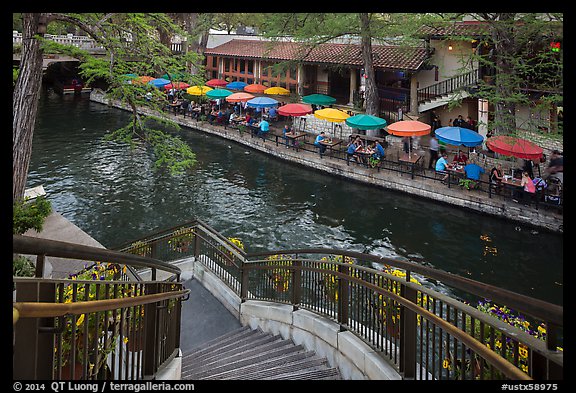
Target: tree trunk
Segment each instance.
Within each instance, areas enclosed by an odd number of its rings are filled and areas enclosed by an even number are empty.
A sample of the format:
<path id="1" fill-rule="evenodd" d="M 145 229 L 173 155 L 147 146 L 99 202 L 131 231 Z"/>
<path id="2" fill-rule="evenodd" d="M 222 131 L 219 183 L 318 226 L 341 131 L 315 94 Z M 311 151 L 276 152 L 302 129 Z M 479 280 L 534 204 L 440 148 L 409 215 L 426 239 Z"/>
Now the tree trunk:
<path id="1" fill-rule="evenodd" d="M 39 95 L 42 81 L 42 67 L 43 59 L 39 40 L 33 37 L 39 33 L 40 20 L 47 14 L 35 13 L 23 13 L 23 36 L 22 55 L 19 68 L 19 74 L 13 91 L 13 201 L 22 199 L 24 195 L 32 149 L 33 134 L 37 115 Z"/>
<path id="2" fill-rule="evenodd" d="M 359 13 L 361 32 L 361 41 L 362 57 L 364 65 L 364 69 L 367 77 L 365 81 L 365 99 L 366 113 L 371 115 L 378 116 L 379 114 L 379 100 L 378 91 L 376 85 L 371 42 L 372 37 L 370 29 L 370 23 L 368 13 Z"/>
<path id="3" fill-rule="evenodd" d="M 495 104 L 496 108 L 495 115 L 495 128 L 497 134 L 515 134 L 516 130 L 516 107 L 514 101 L 507 98 L 513 97 L 516 89 L 515 74 L 514 67 L 511 60 L 515 56 L 516 48 L 514 30 L 514 18 L 515 14 L 500 14 L 498 20 L 492 24 L 492 39 L 494 43 L 496 70 L 497 69 L 495 84 L 496 94 L 499 99 Z"/>

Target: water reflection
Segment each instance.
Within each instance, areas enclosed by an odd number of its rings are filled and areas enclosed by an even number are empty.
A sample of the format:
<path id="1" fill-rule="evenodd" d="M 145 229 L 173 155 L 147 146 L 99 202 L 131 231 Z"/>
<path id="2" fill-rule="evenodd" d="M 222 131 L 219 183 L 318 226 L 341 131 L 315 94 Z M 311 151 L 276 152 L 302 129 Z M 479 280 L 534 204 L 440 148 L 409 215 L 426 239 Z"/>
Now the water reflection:
<path id="1" fill-rule="evenodd" d="M 412 197 L 399 193 L 353 183 L 293 165 L 248 149 L 240 145 L 186 129 L 177 132 L 190 144 L 197 155 L 198 165 L 190 174 L 172 177 L 153 169 L 153 156 L 141 148 L 131 150 L 124 145 L 103 141 L 106 132 L 124 124 L 128 117 L 126 112 L 91 102 L 87 99 L 46 93 L 41 100 L 29 177 L 29 186 L 44 184 L 55 209 L 106 246 L 113 246 L 145 235 L 152 231 L 176 225 L 198 217 L 226 235 L 240 238 L 249 252 L 272 249 L 327 246 L 410 260 L 556 303 L 562 304 L 562 236 L 534 231 L 516 224 Z M 495 248 L 498 252 L 486 252 L 486 246 Z"/>

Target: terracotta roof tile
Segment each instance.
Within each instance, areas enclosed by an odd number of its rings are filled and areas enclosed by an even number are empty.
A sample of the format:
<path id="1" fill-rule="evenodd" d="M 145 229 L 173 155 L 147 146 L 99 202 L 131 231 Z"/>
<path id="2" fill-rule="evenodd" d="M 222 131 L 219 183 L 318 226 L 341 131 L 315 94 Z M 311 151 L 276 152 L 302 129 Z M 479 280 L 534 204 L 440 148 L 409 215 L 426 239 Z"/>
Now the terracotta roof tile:
<path id="1" fill-rule="evenodd" d="M 313 48 L 296 42 L 285 42 L 250 40 L 233 40 L 205 51 L 205 55 L 214 55 L 245 58 L 258 58 L 285 61 L 290 60 L 297 60 L 310 63 L 341 64 L 361 67 L 363 63 L 360 44 L 321 44 Z M 425 48 L 409 48 L 393 46 L 372 45 L 375 68 L 386 69 L 417 70 L 429 56 Z"/>
<path id="2" fill-rule="evenodd" d="M 439 37 L 458 36 L 470 36 L 475 37 L 484 36 L 489 34 L 489 24 L 484 21 L 463 21 L 455 22 L 440 23 L 433 26 L 424 26 L 419 29 L 419 33 L 425 36 Z"/>

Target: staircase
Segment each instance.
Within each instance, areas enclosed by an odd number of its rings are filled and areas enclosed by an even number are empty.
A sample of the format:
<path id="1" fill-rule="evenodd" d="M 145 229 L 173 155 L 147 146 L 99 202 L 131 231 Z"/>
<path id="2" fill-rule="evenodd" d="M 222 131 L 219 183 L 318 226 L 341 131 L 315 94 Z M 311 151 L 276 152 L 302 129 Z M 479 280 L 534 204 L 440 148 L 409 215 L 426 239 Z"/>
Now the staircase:
<path id="1" fill-rule="evenodd" d="M 201 346 L 183 355 L 182 360 L 182 380 L 332 380 L 341 379 L 338 369 L 329 366 L 326 359 L 318 357 L 313 351 L 307 351 L 300 345 L 296 345 L 290 340 L 257 330 L 253 330 L 246 326 L 235 330 L 205 343 Z"/>

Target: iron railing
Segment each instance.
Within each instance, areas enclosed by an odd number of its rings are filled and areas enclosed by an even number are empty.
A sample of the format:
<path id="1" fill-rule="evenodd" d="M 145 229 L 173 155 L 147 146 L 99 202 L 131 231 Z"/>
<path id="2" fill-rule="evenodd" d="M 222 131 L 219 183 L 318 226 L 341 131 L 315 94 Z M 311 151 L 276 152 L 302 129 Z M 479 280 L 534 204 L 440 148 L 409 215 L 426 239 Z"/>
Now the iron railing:
<path id="1" fill-rule="evenodd" d="M 469 72 L 458 75 L 437 83 L 417 90 L 417 97 L 418 103 L 422 103 L 428 100 L 431 100 L 437 97 L 451 93 L 457 90 L 476 85 L 480 78 L 480 69 L 476 69 Z"/>
<path id="2" fill-rule="evenodd" d="M 188 249 L 181 250 L 180 257 L 194 256 L 205 264 L 244 301 L 254 299 L 283 303 L 310 310 L 338 322 L 342 327 L 356 334 L 388 360 L 407 379 L 563 379 L 563 351 L 559 349 L 563 341 L 563 307 L 552 304 L 414 263 L 366 254 L 341 250 L 318 249 L 284 250 L 247 254 L 200 220 L 196 220 L 179 227 L 171 228 L 142 240 L 155 245 L 156 250 L 165 249 L 172 237 L 185 229 L 194 234 Z M 534 328 L 546 332 L 545 341 L 494 317 L 470 305 L 484 298 L 522 314 Z"/>
<path id="3" fill-rule="evenodd" d="M 86 269 L 94 278 L 80 279 L 82 272 L 67 279 L 14 278 L 15 301 L 14 308 L 18 317 L 14 324 L 13 378 L 22 380 L 91 379 L 139 380 L 153 377 L 163 366 L 177 355 L 179 346 L 181 302 L 188 292 L 179 281 L 180 269 L 168 263 L 153 259 L 99 248 L 43 239 L 13 235 L 13 252 L 37 256 L 38 261 L 43 261 L 45 256 L 81 260 L 94 263 Z M 150 267 L 163 270 L 171 275 L 164 281 L 141 281 L 126 266 Z"/>

